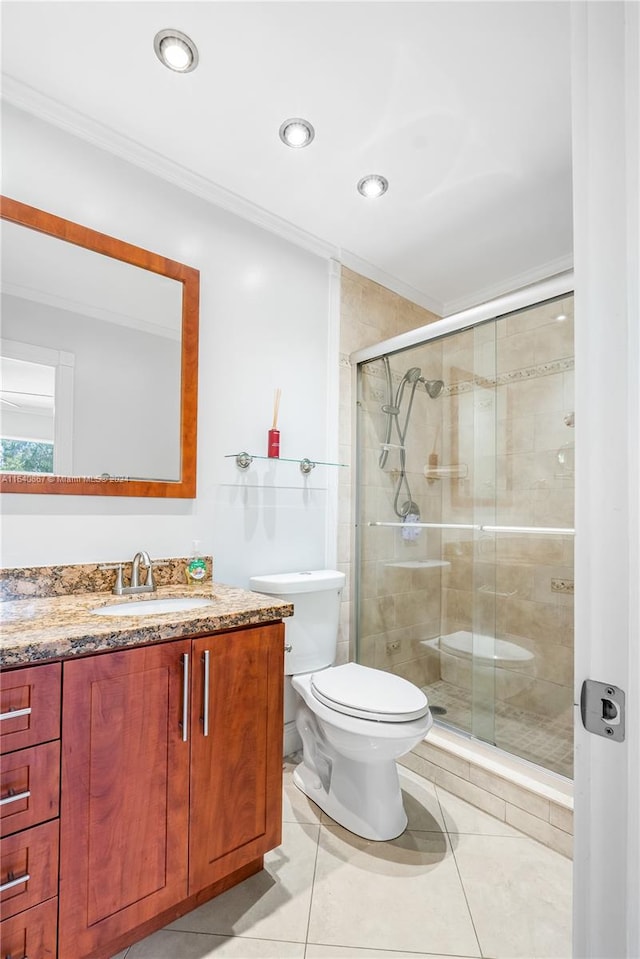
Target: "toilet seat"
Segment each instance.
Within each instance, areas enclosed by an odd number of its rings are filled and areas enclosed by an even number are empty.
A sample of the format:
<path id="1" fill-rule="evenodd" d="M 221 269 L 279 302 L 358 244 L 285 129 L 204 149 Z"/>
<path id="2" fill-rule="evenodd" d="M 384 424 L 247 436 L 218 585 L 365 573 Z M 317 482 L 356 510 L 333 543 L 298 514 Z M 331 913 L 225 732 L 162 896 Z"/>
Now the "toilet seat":
<path id="1" fill-rule="evenodd" d="M 354 717 L 381 722 L 400 723 L 419 719 L 428 713 L 428 701 L 422 690 L 401 677 L 354 663 L 347 664 L 322 670 L 311 675 L 310 682 L 311 692 L 317 700 L 337 712 Z"/>

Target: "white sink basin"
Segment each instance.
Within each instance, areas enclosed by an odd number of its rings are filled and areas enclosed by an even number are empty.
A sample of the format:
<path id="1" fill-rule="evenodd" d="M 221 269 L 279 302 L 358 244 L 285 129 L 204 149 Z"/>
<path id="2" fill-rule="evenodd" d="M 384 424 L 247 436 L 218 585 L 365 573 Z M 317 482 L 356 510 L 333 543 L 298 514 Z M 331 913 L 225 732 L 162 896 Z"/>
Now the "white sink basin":
<path id="1" fill-rule="evenodd" d="M 190 597 L 178 597 L 172 598 L 154 599 L 117 603 L 96 608 L 91 610 L 91 614 L 107 616 L 133 616 L 156 615 L 167 613 L 185 612 L 213 605 L 214 599 Z"/>

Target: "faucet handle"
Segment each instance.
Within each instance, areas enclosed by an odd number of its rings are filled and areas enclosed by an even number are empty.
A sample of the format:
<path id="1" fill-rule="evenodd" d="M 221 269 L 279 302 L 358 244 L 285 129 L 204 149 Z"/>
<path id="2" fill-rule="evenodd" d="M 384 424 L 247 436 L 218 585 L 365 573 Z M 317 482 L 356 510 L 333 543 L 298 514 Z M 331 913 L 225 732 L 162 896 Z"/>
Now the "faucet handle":
<path id="1" fill-rule="evenodd" d="M 101 571 L 112 570 L 116 570 L 116 577 L 114 586 L 111 593 L 118 595 L 122 595 L 124 586 L 123 585 L 123 563 L 117 563 L 115 564 L 104 564 L 98 567 Z"/>
<path id="2" fill-rule="evenodd" d="M 154 577 L 153 564 L 150 559 L 147 569 L 147 573 L 146 577 L 145 584 L 148 587 L 153 591 L 157 589 Z"/>

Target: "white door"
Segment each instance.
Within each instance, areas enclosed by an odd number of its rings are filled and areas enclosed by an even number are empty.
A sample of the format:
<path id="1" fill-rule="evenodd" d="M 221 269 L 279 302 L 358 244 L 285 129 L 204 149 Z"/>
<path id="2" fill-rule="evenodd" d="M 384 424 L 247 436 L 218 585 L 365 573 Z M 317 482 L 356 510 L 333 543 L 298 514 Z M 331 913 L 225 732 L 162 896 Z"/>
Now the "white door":
<path id="1" fill-rule="evenodd" d="M 622 743 L 585 731 L 576 707 L 574 925 L 574 956 L 602 959 L 640 958 L 640 620 L 639 503 L 640 391 L 639 300 L 640 149 L 640 7 L 637 2 L 578 2 L 572 4 L 573 135 L 576 352 L 576 704 L 585 678 L 619 686 L 626 694 L 626 734 Z"/>

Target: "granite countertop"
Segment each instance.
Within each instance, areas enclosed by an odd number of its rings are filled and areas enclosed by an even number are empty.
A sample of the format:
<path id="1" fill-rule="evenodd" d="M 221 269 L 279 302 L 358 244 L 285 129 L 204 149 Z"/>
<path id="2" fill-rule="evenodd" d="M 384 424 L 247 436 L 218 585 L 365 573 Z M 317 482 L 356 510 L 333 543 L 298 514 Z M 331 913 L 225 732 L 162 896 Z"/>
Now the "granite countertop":
<path id="1" fill-rule="evenodd" d="M 30 597 L 0 602 L 0 619 L 2 631 L 0 642 L 0 667 L 4 668 L 54 661 L 72 657 L 269 622 L 293 615 L 293 605 L 262 594 L 209 581 L 205 584 L 196 586 L 174 585 L 160 586 L 155 593 L 130 596 L 117 596 L 109 592 L 88 592 L 65 595 Z M 211 599 L 211 605 L 187 611 L 137 616 L 102 616 L 91 613 L 96 607 L 171 597 L 202 597 Z"/>

